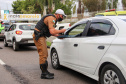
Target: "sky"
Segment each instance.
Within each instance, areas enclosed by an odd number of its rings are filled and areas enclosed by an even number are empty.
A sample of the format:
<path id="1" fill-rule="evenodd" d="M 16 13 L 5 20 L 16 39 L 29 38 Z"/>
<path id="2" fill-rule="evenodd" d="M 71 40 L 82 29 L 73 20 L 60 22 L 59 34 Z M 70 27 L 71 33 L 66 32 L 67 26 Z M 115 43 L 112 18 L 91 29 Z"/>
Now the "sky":
<path id="1" fill-rule="evenodd" d="M 0 0 L 0 9 L 3 10 L 10 10 L 11 11 L 13 9 L 11 5 L 12 5 L 13 1 L 17 1 L 15 0 Z"/>

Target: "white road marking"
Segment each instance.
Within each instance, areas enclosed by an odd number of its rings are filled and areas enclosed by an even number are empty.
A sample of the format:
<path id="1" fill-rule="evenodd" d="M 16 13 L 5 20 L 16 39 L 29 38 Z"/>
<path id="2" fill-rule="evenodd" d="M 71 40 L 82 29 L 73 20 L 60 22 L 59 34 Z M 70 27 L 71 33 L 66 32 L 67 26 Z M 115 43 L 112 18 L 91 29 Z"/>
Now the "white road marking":
<path id="1" fill-rule="evenodd" d="M 5 65 L 5 64 L 0 58 L 0 63 L 1 65 Z"/>

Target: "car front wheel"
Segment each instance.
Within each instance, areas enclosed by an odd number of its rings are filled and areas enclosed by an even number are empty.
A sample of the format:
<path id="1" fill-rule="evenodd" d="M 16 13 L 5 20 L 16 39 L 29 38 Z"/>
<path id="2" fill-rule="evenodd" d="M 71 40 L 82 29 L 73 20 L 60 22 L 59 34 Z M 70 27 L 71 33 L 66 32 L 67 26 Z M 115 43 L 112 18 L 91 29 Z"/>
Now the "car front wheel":
<path id="1" fill-rule="evenodd" d="M 15 40 L 13 42 L 13 50 L 16 51 L 19 49 L 19 46 Z"/>
<path id="2" fill-rule="evenodd" d="M 126 84 L 125 81 L 125 79 L 121 72 L 115 65 L 109 64 L 105 66 L 102 70 L 100 76 L 100 84 Z"/>
<path id="3" fill-rule="evenodd" d="M 6 42 L 6 38 L 4 38 L 4 46 L 7 47 L 8 47 L 8 43 Z"/>
<path id="4" fill-rule="evenodd" d="M 59 61 L 58 55 L 56 50 L 54 48 L 51 52 L 51 63 L 53 68 L 55 69 L 59 69 L 61 67 Z"/>

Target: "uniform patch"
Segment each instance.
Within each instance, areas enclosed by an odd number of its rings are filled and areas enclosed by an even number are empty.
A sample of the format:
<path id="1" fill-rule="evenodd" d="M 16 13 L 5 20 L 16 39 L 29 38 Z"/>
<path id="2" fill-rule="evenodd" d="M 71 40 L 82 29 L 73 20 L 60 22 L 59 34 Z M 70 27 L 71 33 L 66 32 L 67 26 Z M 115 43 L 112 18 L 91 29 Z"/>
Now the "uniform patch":
<path id="1" fill-rule="evenodd" d="M 56 26 L 57 25 L 53 25 L 54 29 Z"/>
<path id="2" fill-rule="evenodd" d="M 55 23 L 55 20 L 52 21 Z"/>

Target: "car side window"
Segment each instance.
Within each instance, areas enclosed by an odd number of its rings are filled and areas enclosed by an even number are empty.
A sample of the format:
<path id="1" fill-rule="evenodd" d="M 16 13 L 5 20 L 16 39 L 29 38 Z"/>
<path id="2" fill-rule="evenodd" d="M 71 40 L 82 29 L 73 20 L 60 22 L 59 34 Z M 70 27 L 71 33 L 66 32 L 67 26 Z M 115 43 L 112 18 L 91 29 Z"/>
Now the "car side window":
<path id="1" fill-rule="evenodd" d="M 16 27 L 16 25 L 13 25 L 12 28 L 13 31 Z"/>
<path id="2" fill-rule="evenodd" d="M 68 34 L 69 35 L 75 37 L 73 36 L 77 37 L 81 36 L 82 33 L 86 25 L 86 23 L 82 23 L 84 24 L 80 24 L 73 28 Z"/>
<path id="3" fill-rule="evenodd" d="M 11 31 L 15 29 L 16 27 L 16 25 L 12 25 L 9 29 L 9 31 Z"/>
<path id="4" fill-rule="evenodd" d="M 12 24 L 9 29 L 9 31 L 11 31 L 13 26 Z"/>
<path id="5" fill-rule="evenodd" d="M 110 35 L 110 32 L 115 30 L 110 29 L 113 28 L 111 24 L 104 23 L 96 22 L 95 23 L 91 23 L 91 24 L 88 31 L 87 36 L 99 36 L 106 35 Z M 112 33 L 114 33 L 113 31 Z"/>

